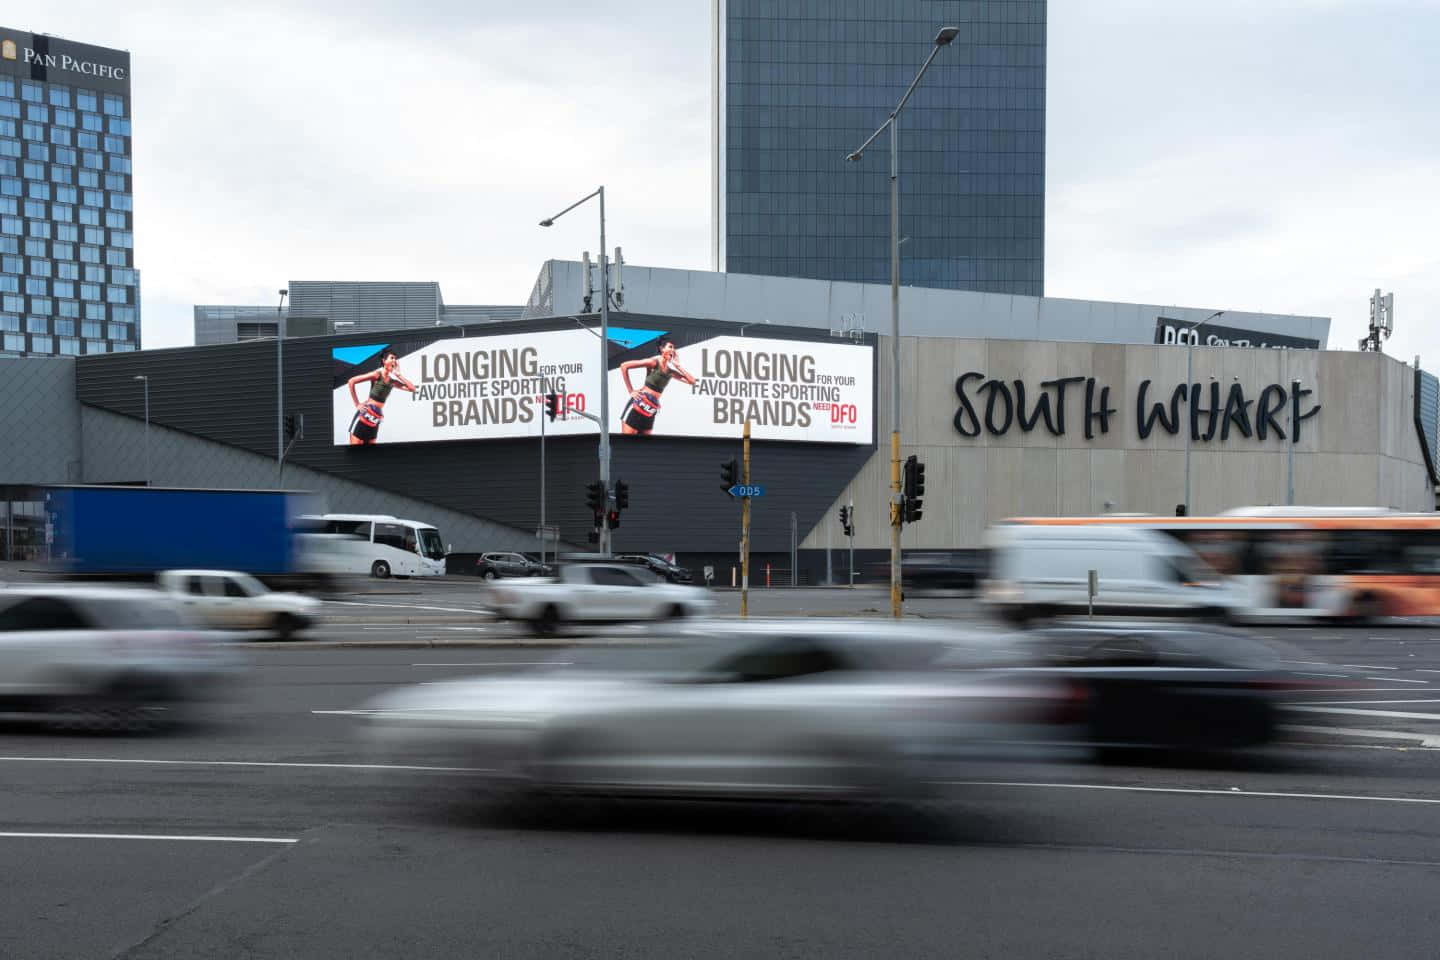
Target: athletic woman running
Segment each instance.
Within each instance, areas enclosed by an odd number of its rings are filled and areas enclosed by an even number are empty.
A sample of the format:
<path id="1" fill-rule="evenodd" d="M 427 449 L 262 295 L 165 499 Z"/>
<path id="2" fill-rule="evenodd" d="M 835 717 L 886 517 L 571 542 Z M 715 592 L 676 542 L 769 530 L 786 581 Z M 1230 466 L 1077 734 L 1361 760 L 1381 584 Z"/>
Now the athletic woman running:
<path id="1" fill-rule="evenodd" d="M 416 387 L 398 372 L 398 359 L 394 351 L 386 351 L 382 358 L 382 367 L 368 373 L 356 375 L 348 381 L 350 395 L 356 408 L 349 430 L 351 445 L 375 444 L 380 424 L 383 419 L 383 407 L 395 386 L 413 393 Z M 363 403 L 357 398 L 356 385 L 367 381 L 371 383 L 368 397 Z"/>
<path id="2" fill-rule="evenodd" d="M 648 359 L 627 361 L 621 364 L 620 373 L 630 397 L 621 415 L 621 434 L 626 435 L 650 435 L 654 427 L 654 421 L 660 407 L 660 395 L 673 377 L 692 386 L 698 382 L 697 378 L 679 366 L 677 360 L 677 349 L 673 341 L 666 340 L 661 343 L 659 355 Z M 630 370 L 643 367 L 648 370 L 643 384 L 637 391 L 631 383 Z"/>

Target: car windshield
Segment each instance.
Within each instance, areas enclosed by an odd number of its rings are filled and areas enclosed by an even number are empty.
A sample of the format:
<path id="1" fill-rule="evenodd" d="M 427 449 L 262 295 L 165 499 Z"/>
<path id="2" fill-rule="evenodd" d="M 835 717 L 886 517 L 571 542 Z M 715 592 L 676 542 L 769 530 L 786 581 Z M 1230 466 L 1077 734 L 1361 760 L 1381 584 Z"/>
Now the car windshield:
<path id="1" fill-rule="evenodd" d="M 419 528 L 419 540 L 422 554 L 426 557 L 432 559 L 443 559 L 446 553 L 442 539 L 437 529 L 433 528 Z"/>

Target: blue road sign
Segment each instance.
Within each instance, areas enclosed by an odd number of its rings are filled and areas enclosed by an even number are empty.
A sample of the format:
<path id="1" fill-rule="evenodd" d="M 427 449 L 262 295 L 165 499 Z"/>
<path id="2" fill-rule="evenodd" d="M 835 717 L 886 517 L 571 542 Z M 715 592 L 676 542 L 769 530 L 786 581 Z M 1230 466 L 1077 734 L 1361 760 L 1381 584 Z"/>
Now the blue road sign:
<path id="1" fill-rule="evenodd" d="M 728 492 L 733 497 L 761 497 L 765 495 L 765 489 L 762 485 L 749 484 L 751 485 L 739 484 L 735 484 L 729 488 Z"/>

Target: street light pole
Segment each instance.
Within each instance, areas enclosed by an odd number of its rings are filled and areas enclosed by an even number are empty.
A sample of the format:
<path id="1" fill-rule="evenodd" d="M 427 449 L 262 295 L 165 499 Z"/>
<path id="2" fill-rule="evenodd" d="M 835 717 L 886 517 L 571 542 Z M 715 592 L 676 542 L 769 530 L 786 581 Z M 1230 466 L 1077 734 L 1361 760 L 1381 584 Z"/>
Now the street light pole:
<path id="1" fill-rule="evenodd" d="M 143 381 L 144 391 L 145 455 L 145 471 L 147 487 L 153 485 L 150 434 L 150 404 L 148 375 L 137 375 L 132 378 L 138 381 Z"/>
<path id="2" fill-rule="evenodd" d="M 1222 310 L 1215 312 L 1190 328 L 1190 335 L 1187 339 L 1187 358 L 1186 383 L 1187 399 L 1186 408 L 1187 420 L 1190 420 L 1191 408 L 1194 402 L 1195 392 L 1193 386 L 1193 347 L 1199 328 L 1214 319 L 1226 313 Z M 1185 438 L 1185 477 L 1184 508 L 1187 518 L 1191 512 L 1191 427 L 1189 422 L 1182 424 Z"/>
<path id="3" fill-rule="evenodd" d="M 883 124 L 856 150 L 845 158 L 849 161 L 856 162 L 882 131 L 889 131 L 890 162 L 891 332 L 892 344 L 891 402 L 892 424 L 891 447 L 891 486 L 890 509 L 891 541 L 890 585 L 892 616 L 899 618 L 902 612 L 901 571 L 901 535 L 903 520 L 903 497 L 901 485 L 900 452 L 901 448 L 899 284 L 898 116 L 942 47 L 948 46 L 959 33 L 959 27 L 943 27 L 936 35 L 929 55 L 897 105 Z"/>
<path id="4" fill-rule="evenodd" d="M 1298 426 L 1298 418 L 1292 418 L 1291 428 L 1287 435 L 1287 506 L 1293 506 L 1295 501 L 1294 492 L 1294 447 L 1295 433 Z M 1299 379 L 1291 379 L 1291 397 L 1295 399 L 1302 385 Z M 1298 411 L 1297 401 L 1292 399 L 1292 409 Z"/>
<path id="5" fill-rule="evenodd" d="M 606 492 L 607 506 L 610 495 L 610 455 L 608 384 L 608 306 L 609 300 L 608 259 L 606 251 L 604 186 L 600 185 L 597 189 L 556 214 L 540 222 L 540 227 L 550 227 L 562 216 L 594 197 L 598 197 L 600 225 L 600 242 L 599 263 L 601 272 L 600 341 L 600 364 L 599 462 L 600 480 Z M 605 556 L 610 554 L 610 534 L 608 523 L 602 519 L 599 534 L 600 552 Z"/>
<path id="6" fill-rule="evenodd" d="M 283 485 L 284 431 L 283 374 L 283 352 L 284 326 L 283 305 L 288 294 L 288 289 L 279 289 L 280 302 L 277 306 L 277 470 L 277 485 Z"/>

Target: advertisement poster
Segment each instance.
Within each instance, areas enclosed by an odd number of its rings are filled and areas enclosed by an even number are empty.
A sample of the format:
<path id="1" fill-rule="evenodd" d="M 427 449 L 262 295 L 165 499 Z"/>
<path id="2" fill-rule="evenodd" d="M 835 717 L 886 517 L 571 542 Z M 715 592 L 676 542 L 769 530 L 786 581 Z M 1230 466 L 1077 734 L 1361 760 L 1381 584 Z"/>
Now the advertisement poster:
<path id="1" fill-rule="evenodd" d="M 754 439 L 830 443 L 870 443 L 873 436 L 874 379 L 873 350 L 869 345 L 674 332 L 611 326 L 607 368 L 612 435 L 738 439 L 748 418 Z M 599 348 L 596 333 L 578 327 L 572 330 L 337 347 L 333 349 L 333 442 L 339 446 L 539 436 L 547 392 L 560 394 L 570 414 L 544 424 L 547 435 L 596 434 L 598 425 L 578 413 L 596 414 L 599 406 Z"/>

